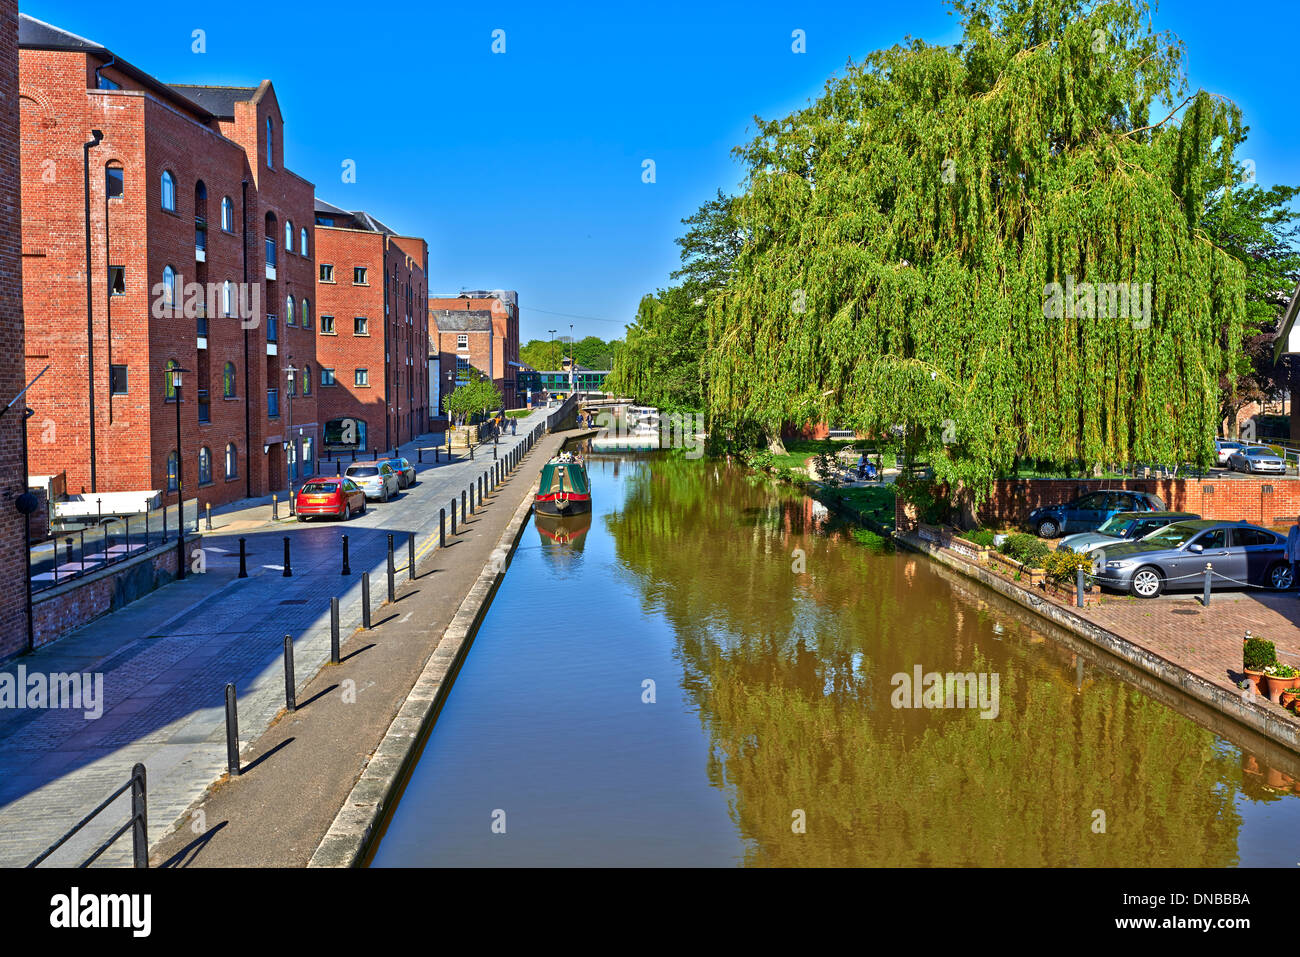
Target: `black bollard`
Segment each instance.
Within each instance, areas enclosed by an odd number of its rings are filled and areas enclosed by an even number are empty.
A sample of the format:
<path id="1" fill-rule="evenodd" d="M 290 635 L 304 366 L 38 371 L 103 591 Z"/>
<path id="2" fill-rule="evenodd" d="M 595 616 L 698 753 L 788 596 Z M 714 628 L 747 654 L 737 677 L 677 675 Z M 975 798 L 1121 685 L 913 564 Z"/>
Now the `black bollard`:
<path id="1" fill-rule="evenodd" d="M 411 533 L 408 537 L 408 580 L 414 580 L 416 576 L 415 571 L 416 559 L 415 534 Z"/>
<path id="2" fill-rule="evenodd" d="M 466 490 L 462 490 L 461 495 L 461 512 L 462 524 L 465 520 L 467 514 L 466 510 L 467 494 Z"/>
<path id="3" fill-rule="evenodd" d="M 450 505 L 451 529 L 451 535 L 456 535 L 457 526 L 456 515 L 456 500 L 453 498 Z"/>
<path id="4" fill-rule="evenodd" d="M 211 531 L 213 528 L 211 518 L 211 503 L 206 503 L 206 530 Z"/>
<path id="5" fill-rule="evenodd" d="M 278 502 L 277 493 L 272 493 L 272 521 L 278 521 Z M 166 520 L 166 513 L 164 510 L 164 527 Z M 165 530 L 164 532 L 164 538 L 165 536 Z"/>
<path id="6" fill-rule="evenodd" d="M 362 577 L 363 626 L 368 631 L 371 627 L 370 581 L 368 572 L 363 572 Z"/>
<path id="7" fill-rule="evenodd" d="M 439 548 L 446 548 L 446 509 L 440 507 Z"/>
<path id="8" fill-rule="evenodd" d="M 290 540 L 288 536 L 284 536 L 283 541 L 283 550 L 284 554 L 283 565 L 284 565 L 282 577 L 292 577 L 290 558 Z"/>
<path id="9" fill-rule="evenodd" d="M 1084 571 L 1081 566 L 1076 569 L 1076 605 L 1080 608 L 1084 608 Z"/>
<path id="10" fill-rule="evenodd" d="M 239 548 L 240 566 L 239 573 L 237 577 L 242 578 L 249 578 L 246 567 L 246 539 L 243 537 L 239 537 Z"/>
<path id="11" fill-rule="evenodd" d="M 341 477 L 342 471 L 342 463 L 343 462 L 339 461 L 335 463 L 336 465 L 336 475 Z"/>
<path id="12" fill-rule="evenodd" d="M 422 456 L 423 454 L 423 449 L 421 446 L 417 451 L 417 459 L 418 463 L 422 464 L 423 460 Z"/>
<path id="13" fill-rule="evenodd" d="M 292 637 L 287 633 L 284 637 L 284 661 L 286 706 L 289 711 L 296 711 L 296 695 Z"/>
<path id="14" fill-rule="evenodd" d="M 234 683 L 227 683 L 225 690 L 226 737 L 227 741 L 228 770 L 231 775 L 238 777 L 241 773 L 238 742 L 237 708 Z"/>
<path id="15" fill-rule="evenodd" d="M 340 633 L 339 610 L 339 601 L 338 597 L 331 597 L 331 664 L 340 664 Z"/>
<path id="16" fill-rule="evenodd" d="M 162 541 L 166 542 L 168 535 L 168 507 L 166 503 L 164 503 L 163 512 L 163 528 Z"/>
<path id="17" fill-rule="evenodd" d="M 395 574 L 394 551 L 394 541 L 393 534 L 389 533 L 387 537 L 387 566 L 386 564 L 388 602 L 391 603 L 395 600 Z"/>
<path id="18" fill-rule="evenodd" d="M 349 539 L 346 533 L 341 536 L 342 544 L 342 575 L 350 575 L 351 572 L 349 560 Z"/>

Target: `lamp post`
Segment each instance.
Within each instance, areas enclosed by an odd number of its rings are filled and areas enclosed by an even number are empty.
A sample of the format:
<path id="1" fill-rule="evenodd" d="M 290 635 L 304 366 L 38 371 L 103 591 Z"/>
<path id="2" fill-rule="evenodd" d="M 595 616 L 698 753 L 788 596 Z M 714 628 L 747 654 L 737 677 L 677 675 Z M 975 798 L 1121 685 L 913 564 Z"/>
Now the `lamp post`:
<path id="1" fill-rule="evenodd" d="M 285 368 L 286 378 L 286 398 L 287 402 L 286 415 L 286 461 L 285 465 L 287 500 L 289 504 L 290 514 L 294 514 L 293 483 L 293 476 L 292 469 L 297 463 L 297 450 L 292 433 L 292 403 L 295 387 L 295 374 L 298 370 L 292 365 L 292 355 L 287 357 L 290 364 Z"/>
<path id="2" fill-rule="evenodd" d="M 574 326 L 571 322 L 570 327 L 570 357 L 569 361 L 570 385 L 570 393 L 576 392 L 576 377 L 574 367 L 574 343 L 573 332 Z"/>
<path id="3" fill-rule="evenodd" d="M 189 372 L 178 365 L 167 370 L 166 374 L 170 376 L 176 413 L 176 446 L 178 519 L 177 570 L 177 579 L 186 578 L 184 543 L 185 539 L 183 505 L 183 458 L 181 429 L 182 373 Z"/>

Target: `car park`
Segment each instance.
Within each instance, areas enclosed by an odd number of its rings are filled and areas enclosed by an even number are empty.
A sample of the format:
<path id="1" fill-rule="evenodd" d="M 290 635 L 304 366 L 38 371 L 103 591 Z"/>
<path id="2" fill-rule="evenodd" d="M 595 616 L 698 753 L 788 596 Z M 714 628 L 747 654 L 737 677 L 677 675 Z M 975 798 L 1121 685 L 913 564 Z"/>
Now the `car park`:
<path id="1" fill-rule="evenodd" d="M 1057 549 L 1085 554 L 1104 546 L 1140 540 L 1151 533 L 1176 522 L 1200 519 L 1199 514 L 1174 511 L 1149 511 L 1145 512 L 1123 512 L 1113 515 L 1094 531 L 1072 534 L 1061 539 Z"/>
<path id="2" fill-rule="evenodd" d="M 1222 439 L 1215 439 L 1215 447 L 1218 464 L 1221 466 L 1226 465 L 1230 456 L 1245 447 L 1244 443 L 1232 440 Z"/>
<path id="3" fill-rule="evenodd" d="M 1140 598 L 1154 598 L 1166 590 L 1198 590 L 1204 587 L 1206 569 L 1208 564 L 1211 587 L 1227 588 L 1256 586 L 1279 590 L 1291 588 L 1294 572 L 1286 556 L 1286 537 L 1250 523 L 1202 519 L 1171 524 L 1136 542 L 1105 546 L 1096 550 L 1095 577 L 1102 587 L 1123 591 Z"/>
<path id="4" fill-rule="evenodd" d="M 404 457 L 394 457 L 389 459 L 379 460 L 383 463 L 388 465 L 398 473 L 399 479 L 399 487 L 403 490 L 416 482 L 416 467 Z"/>
<path id="5" fill-rule="evenodd" d="M 348 478 L 327 477 L 311 479 L 298 489 L 295 497 L 294 508 L 298 521 L 302 522 L 313 516 L 330 516 L 348 520 L 354 514 L 364 514 L 366 507 L 365 492 L 354 482 Z"/>
<path id="6" fill-rule="evenodd" d="M 1253 473 L 1285 474 L 1286 467 L 1284 458 L 1265 446 L 1247 446 L 1230 454 L 1227 460 L 1227 466 L 1234 471 Z"/>
<path id="7" fill-rule="evenodd" d="M 1088 492 L 1067 503 L 1036 508 L 1030 512 L 1027 523 L 1030 530 L 1042 538 L 1055 538 L 1063 534 L 1094 531 L 1114 515 L 1124 512 L 1166 511 L 1165 503 L 1158 497 L 1150 493 L 1120 489 Z"/>
<path id="8" fill-rule="evenodd" d="M 377 499 L 386 503 L 391 496 L 399 493 L 400 485 L 397 472 L 390 466 L 381 462 L 351 464 L 345 471 L 345 476 L 361 488 L 368 499 Z"/>

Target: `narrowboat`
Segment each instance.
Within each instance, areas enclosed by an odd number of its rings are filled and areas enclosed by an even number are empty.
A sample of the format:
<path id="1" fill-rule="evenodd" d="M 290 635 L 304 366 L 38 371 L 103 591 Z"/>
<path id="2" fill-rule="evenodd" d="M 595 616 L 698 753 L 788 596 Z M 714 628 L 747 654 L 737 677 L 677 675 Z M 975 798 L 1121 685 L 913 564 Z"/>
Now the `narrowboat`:
<path id="1" fill-rule="evenodd" d="M 548 515 L 573 515 L 591 511 L 591 496 L 588 476 L 581 456 L 568 452 L 562 452 L 546 463 L 542 471 L 538 490 L 535 495 L 534 506 L 536 512 Z"/>

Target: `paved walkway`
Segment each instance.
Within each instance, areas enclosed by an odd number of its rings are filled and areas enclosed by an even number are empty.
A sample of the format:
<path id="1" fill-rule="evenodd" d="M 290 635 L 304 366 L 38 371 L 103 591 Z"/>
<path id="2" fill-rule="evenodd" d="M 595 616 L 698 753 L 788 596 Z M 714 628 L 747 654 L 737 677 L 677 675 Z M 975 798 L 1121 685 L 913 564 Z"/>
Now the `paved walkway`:
<path id="1" fill-rule="evenodd" d="M 134 762 L 147 765 L 150 838 L 162 834 L 225 770 L 223 688 L 232 681 L 238 692 L 241 743 L 258 737 L 284 705 L 283 637 L 294 637 L 296 673 L 301 687 L 329 660 L 329 598 L 340 597 L 342 634 L 348 635 L 361 624 L 361 573 L 370 571 L 372 609 L 386 600 L 386 534 L 394 534 L 399 578 L 405 576 L 407 535 L 416 534 L 417 560 L 437 545 L 439 513 L 470 484 L 492 466 L 492 446 L 484 446 L 470 459 L 418 465 L 418 482 L 387 504 L 373 503 L 366 514 L 345 524 L 331 521 L 269 523 L 267 504 L 214 516 L 214 531 L 205 533 L 206 574 L 190 576 L 0 668 L 11 674 L 87 672 L 103 675 L 103 714 L 97 720 L 73 709 L 0 709 L 0 866 L 25 865 L 125 781 Z M 78 864 L 130 816 L 125 794 L 46 863 Z M 539 410 L 519 421 L 518 435 L 502 437 L 497 454 L 521 445 L 551 410 Z M 128 864 L 131 841 L 124 836 L 99 863 Z M 238 535 L 247 537 L 249 578 L 238 580 Z M 352 576 L 341 576 L 340 535 L 349 534 Z M 282 576 L 282 536 L 290 536 L 293 577 Z"/>

